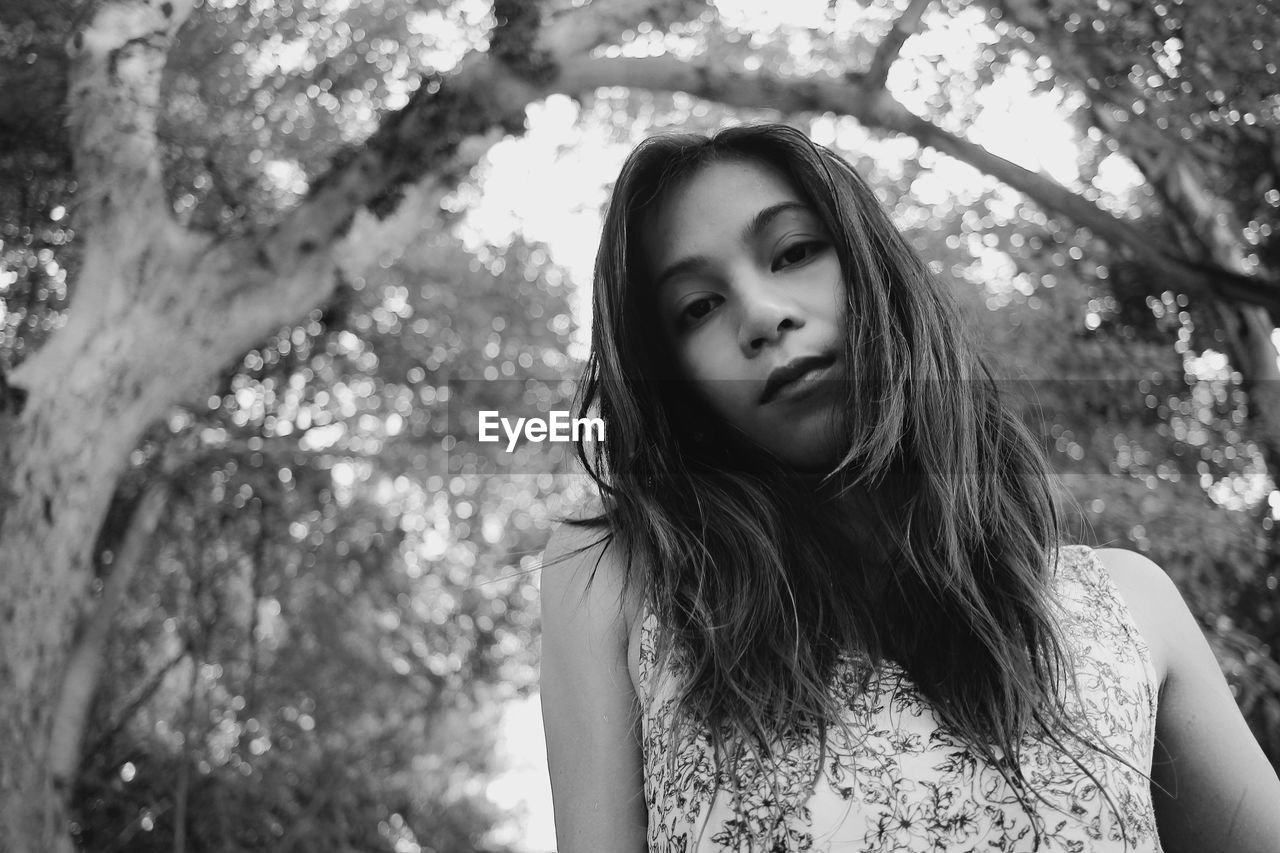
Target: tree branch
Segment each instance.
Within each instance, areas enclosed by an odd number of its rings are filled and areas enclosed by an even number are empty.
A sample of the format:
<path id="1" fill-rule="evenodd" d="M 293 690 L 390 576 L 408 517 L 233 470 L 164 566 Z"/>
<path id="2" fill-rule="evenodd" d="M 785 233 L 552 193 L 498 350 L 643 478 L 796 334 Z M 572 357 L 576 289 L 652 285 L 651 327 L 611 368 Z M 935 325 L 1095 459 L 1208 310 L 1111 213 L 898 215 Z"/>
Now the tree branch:
<path id="1" fill-rule="evenodd" d="M 692 19 L 707 9 L 706 0 L 654 0 L 639 3 L 634 0 L 593 0 L 586 6 L 561 10 L 549 15 L 538 40 L 540 47 L 557 57 L 567 57 L 581 55 L 602 44 L 616 40 L 625 32 L 645 21 L 659 27 L 665 27 L 676 21 Z"/>
<path id="2" fill-rule="evenodd" d="M 868 68 L 863 77 L 863 84 L 870 89 L 880 89 L 884 87 L 890 68 L 898 56 L 905 41 L 917 31 L 923 14 L 931 0 L 910 0 L 908 7 L 895 22 L 892 28 L 879 45 Z"/>
<path id="3" fill-rule="evenodd" d="M 98 735 L 84 754 L 91 756 L 99 755 L 120 733 L 138 711 L 152 698 L 163 683 L 167 675 L 190 653 L 184 648 L 158 668 L 142 685 L 135 694 L 116 715 L 109 725 L 105 726 L 102 733 Z"/>
<path id="4" fill-rule="evenodd" d="M 383 214 L 393 207 L 402 186 L 429 173 L 447 181 L 460 176 L 459 159 L 469 168 L 471 157 L 462 143 L 469 138 L 488 137 L 496 127 L 511 133 L 523 132 L 524 110 L 540 93 L 528 80 L 522 79 L 485 54 L 474 54 L 466 58 L 457 72 L 445 78 L 431 77 L 423 81 L 404 109 L 388 117 L 362 148 L 338 159 L 330 171 L 313 183 L 307 196 L 276 228 L 259 239 L 257 255 L 270 271 L 296 269 L 345 234 L 356 211 L 366 207 Z"/>
<path id="5" fill-rule="evenodd" d="M 854 117 L 866 127 L 902 133 L 970 165 L 1020 191 L 1047 210 L 1065 216 L 1148 265 L 1172 287 L 1203 296 L 1280 309 L 1280 285 L 1164 250 L 1141 228 L 1101 208 L 1048 177 L 1007 160 L 912 113 L 882 89 L 870 89 L 861 80 L 795 79 L 742 72 L 685 62 L 668 57 L 604 59 L 580 58 L 565 61 L 552 89 L 579 96 L 601 87 L 622 86 L 664 91 L 680 91 L 731 106 L 774 109 L 784 113 L 827 111 Z"/>
<path id="6" fill-rule="evenodd" d="M 99 679 L 105 646 L 117 611 L 170 494 L 165 480 L 158 480 L 149 486 L 135 508 L 129 522 L 129 528 L 118 550 L 98 601 L 78 638 L 62 680 L 62 689 L 53 718 L 49 761 L 49 770 L 55 786 L 68 790 L 79 767 L 84 729 Z"/>
<path id="7" fill-rule="evenodd" d="M 877 67 L 888 63 L 928 6 L 926 0 L 912 0 L 879 51 L 872 72 L 846 80 L 800 79 L 732 72 L 706 64 L 686 63 L 669 57 L 598 59 L 584 55 L 584 46 L 612 36 L 624 22 L 621 0 L 600 0 L 554 17 L 542 28 L 528 5 L 505 0 L 494 7 L 498 18 L 490 54 L 471 54 L 452 75 L 426 79 L 404 109 L 388 117 L 364 145 L 337 159 L 328 173 L 314 183 L 307 197 L 270 232 L 212 245 L 199 259 L 199 277 L 223 283 L 220 290 L 192 297 L 200 303 L 187 309 L 251 338 L 265 325 L 288 320 L 300 305 L 315 304 L 333 287 L 331 250 L 359 209 L 390 210 L 403 186 L 430 173 L 444 187 L 454 182 L 502 132 L 521 133 L 527 104 L 556 91 L 579 96 L 606 85 L 685 92 L 734 106 L 774 108 L 785 113 L 818 110 L 850 115 L 869 127 L 908 134 L 1013 186 L 1047 209 L 1065 215 L 1135 255 L 1180 289 L 1280 309 L 1279 291 L 1247 275 L 1194 264 L 1178 254 L 1165 254 L 1144 230 L 1105 211 L 1043 175 L 1021 168 L 912 114 L 877 85 Z M 635 16 L 659 19 L 699 6 L 702 0 L 654 0 Z M 217 352 L 238 351 L 248 344 L 230 335 L 219 342 Z"/>
<path id="8" fill-rule="evenodd" d="M 402 186 L 429 173 L 447 185 L 458 177 L 499 132 L 521 132 L 525 107 L 532 101 L 557 92 L 578 96 L 609 86 L 685 92 L 732 106 L 776 109 L 781 112 L 830 111 L 854 117 L 868 127 L 908 134 L 1016 188 L 1048 210 L 1068 217 L 1146 263 L 1181 290 L 1280 309 L 1280 290 L 1256 278 L 1162 251 L 1143 229 L 1102 209 L 1044 175 L 1020 167 L 911 113 L 884 91 L 881 77 L 928 6 L 927 0 L 912 0 L 879 50 L 869 72 L 846 79 L 793 79 L 741 72 L 667 58 L 589 58 L 584 51 L 647 15 L 659 20 L 700 5 L 700 0 L 659 0 L 627 18 L 622 0 L 598 0 L 552 17 L 542 30 L 531 27 L 528 10 L 513 4 L 494 33 L 505 61 L 488 54 L 473 54 L 449 77 L 426 79 L 404 109 L 388 118 L 363 147 L 336 161 L 330 171 L 314 183 L 306 199 L 270 233 L 255 239 L 252 249 L 230 253 L 224 263 L 229 273 L 237 268 L 245 310 L 260 311 L 265 299 L 281 317 L 286 305 L 320 297 L 329 279 L 313 274 L 297 276 L 297 291 L 282 299 L 281 288 L 266 287 L 283 270 L 317 269 L 326 262 L 328 248 L 346 232 L 354 213 L 365 206 L 377 211 L 389 210 Z M 247 275 L 241 260 L 247 255 L 257 259 L 262 268 Z M 529 67 L 512 68 L 517 60 Z"/>
<path id="9" fill-rule="evenodd" d="M 259 244 L 256 254 L 274 269 L 290 269 L 345 234 L 356 211 L 366 207 L 379 214 L 392 210 L 402 186 L 429 173 L 447 183 L 455 182 L 493 142 L 493 131 L 522 134 L 527 104 L 556 90 L 545 86 L 555 75 L 555 61 L 581 55 L 646 20 L 662 26 L 704 10 L 705 0 L 650 0 L 644 4 L 622 0 L 595 0 L 582 7 L 551 14 L 546 24 L 538 25 L 536 3 L 508 0 L 494 4 L 498 22 L 491 39 L 490 53 L 469 55 L 455 72 L 445 77 L 426 77 L 403 110 L 389 116 L 362 147 L 337 159 L 329 171 L 314 182 L 305 200 Z"/>
<path id="10" fill-rule="evenodd" d="M 165 208 L 156 136 L 161 74 L 173 36 L 192 11 L 194 0 L 121 0 L 100 6 L 87 26 L 74 34 L 68 47 L 71 58 L 69 105 L 71 145 L 81 188 L 81 211 L 90 225 L 111 220 L 111 212 L 126 209 L 153 214 Z"/>

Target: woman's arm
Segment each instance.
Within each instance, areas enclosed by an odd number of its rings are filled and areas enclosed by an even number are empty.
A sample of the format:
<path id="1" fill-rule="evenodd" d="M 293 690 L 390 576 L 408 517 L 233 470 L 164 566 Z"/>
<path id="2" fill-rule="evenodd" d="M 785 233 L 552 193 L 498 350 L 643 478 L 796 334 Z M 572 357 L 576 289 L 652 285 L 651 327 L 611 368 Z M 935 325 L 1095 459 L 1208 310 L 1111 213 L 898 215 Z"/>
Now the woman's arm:
<path id="1" fill-rule="evenodd" d="M 1162 845 L 1168 853 L 1199 851 L 1231 851 L 1235 853 L 1276 853 L 1280 848 L 1280 781 L 1244 720 L 1217 661 L 1192 614 L 1166 573 L 1144 556 L 1117 548 L 1098 551 L 1126 598 L 1153 652 L 1163 658 L 1166 672 L 1158 706 L 1156 746 L 1152 772 L 1156 817 Z"/>
<path id="2" fill-rule="evenodd" d="M 562 524 L 552 535 L 544 556 L 541 584 L 543 632 L 542 641 L 541 696 L 559 853 L 591 853 L 645 850 L 647 814 L 643 794 L 642 759 L 638 728 L 638 705 L 627 664 L 629 625 L 622 598 L 623 565 L 613 550 L 598 543 L 577 555 L 573 551 L 602 537 L 597 531 Z"/>

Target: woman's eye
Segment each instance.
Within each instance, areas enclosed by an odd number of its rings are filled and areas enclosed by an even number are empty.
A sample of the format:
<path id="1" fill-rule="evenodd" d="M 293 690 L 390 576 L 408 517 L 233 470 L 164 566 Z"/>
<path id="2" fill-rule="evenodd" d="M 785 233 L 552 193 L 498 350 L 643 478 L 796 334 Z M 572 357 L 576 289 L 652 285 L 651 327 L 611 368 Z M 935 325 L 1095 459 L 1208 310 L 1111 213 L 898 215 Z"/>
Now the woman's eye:
<path id="1" fill-rule="evenodd" d="M 682 323 L 689 324 L 696 322 L 706 316 L 714 305 L 711 297 L 705 297 L 693 301 L 687 304 L 681 312 L 680 318 Z"/>
<path id="2" fill-rule="evenodd" d="M 792 245 L 777 256 L 773 266 L 775 270 L 803 262 L 822 249 L 823 244 L 813 241 L 802 241 Z"/>

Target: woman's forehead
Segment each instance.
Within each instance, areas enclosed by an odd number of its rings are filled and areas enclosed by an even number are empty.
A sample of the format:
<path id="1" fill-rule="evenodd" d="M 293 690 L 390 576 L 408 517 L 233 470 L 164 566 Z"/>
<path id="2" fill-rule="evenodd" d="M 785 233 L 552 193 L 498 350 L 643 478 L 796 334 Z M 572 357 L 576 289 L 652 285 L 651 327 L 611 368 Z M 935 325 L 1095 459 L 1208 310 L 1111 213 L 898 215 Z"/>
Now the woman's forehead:
<path id="1" fill-rule="evenodd" d="M 725 160 L 708 164 L 666 192 L 646 214 L 640 222 L 643 249 L 652 269 L 698 245 L 737 239 L 741 236 L 748 236 L 752 225 L 763 211 L 783 211 L 801 215 L 814 213 L 811 208 L 778 169 L 749 160 Z"/>

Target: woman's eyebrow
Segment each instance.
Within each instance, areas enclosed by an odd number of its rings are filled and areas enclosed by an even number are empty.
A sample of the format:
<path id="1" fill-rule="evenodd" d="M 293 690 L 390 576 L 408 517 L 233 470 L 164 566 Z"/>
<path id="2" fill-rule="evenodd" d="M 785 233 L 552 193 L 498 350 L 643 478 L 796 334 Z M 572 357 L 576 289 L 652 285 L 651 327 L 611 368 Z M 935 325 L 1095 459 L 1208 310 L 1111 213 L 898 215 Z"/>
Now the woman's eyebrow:
<path id="1" fill-rule="evenodd" d="M 688 273 L 701 271 L 712 266 L 712 262 L 706 255 L 695 255 L 683 258 L 668 265 L 655 277 L 654 286 L 657 293 L 661 294 L 666 286 L 672 279 Z"/>
<path id="2" fill-rule="evenodd" d="M 749 242 L 759 236 L 776 217 L 783 213 L 794 211 L 812 216 L 812 210 L 806 205 L 797 201 L 786 201 L 763 208 L 755 215 L 744 231 L 744 241 Z"/>
<path id="3" fill-rule="evenodd" d="M 761 209 L 752 219 L 743 231 L 743 241 L 748 243 L 757 239 L 773 220 L 783 213 L 794 211 L 812 216 L 812 210 L 806 205 L 797 201 L 785 201 Z M 665 285 L 672 279 L 683 274 L 700 271 L 711 266 L 711 260 L 702 254 L 683 258 L 668 265 L 655 276 L 654 287 L 660 294 Z"/>

